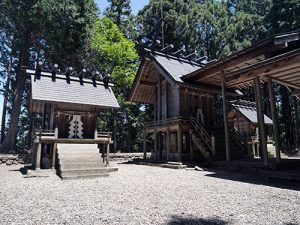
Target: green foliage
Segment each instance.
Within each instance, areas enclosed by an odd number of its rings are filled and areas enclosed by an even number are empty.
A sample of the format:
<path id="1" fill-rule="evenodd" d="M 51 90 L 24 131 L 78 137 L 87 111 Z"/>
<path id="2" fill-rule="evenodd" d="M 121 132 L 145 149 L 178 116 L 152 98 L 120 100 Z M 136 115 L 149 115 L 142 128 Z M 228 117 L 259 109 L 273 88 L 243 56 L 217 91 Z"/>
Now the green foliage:
<path id="1" fill-rule="evenodd" d="M 116 141 L 118 150 L 127 151 L 139 150 L 142 143 L 142 141 L 137 137 L 142 130 L 142 125 L 146 118 L 140 116 L 139 105 L 128 102 L 127 98 L 132 85 L 137 68 L 138 58 L 135 48 L 134 42 L 126 38 L 117 25 L 112 22 L 109 18 L 104 17 L 97 20 L 94 25 L 92 32 L 91 43 L 91 49 L 92 53 L 90 59 L 92 64 L 98 68 L 102 69 L 104 73 L 110 73 L 114 80 L 115 86 L 114 90 L 121 108 L 117 112 L 113 112 L 110 110 L 103 110 L 99 117 L 98 124 L 102 130 L 113 131 L 117 137 Z"/>
<path id="2" fill-rule="evenodd" d="M 270 18 L 271 23 L 273 27 L 273 30 L 278 33 L 278 32 L 285 31 L 297 26 L 300 26 L 300 17 L 299 13 L 300 9 L 300 0 L 273 0 L 273 5 Z"/>
<path id="3" fill-rule="evenodd" d="M 104 17 L 97 20 L 93 28 L 92 32 L 91 45 L 91 49 L 93 52 L 92 62 L 98 67 L 105 71 L 106 73 L 110 73 L 115 80 L 116 90 L 120 100 L 122 98 L 126 98 L 133 82 L 137 66 L 138 58 L 135 48 L 135 44 L 131 41 L 126 38 L 121 32 L 117 25 L 113 23 L 110 19 Z"/>

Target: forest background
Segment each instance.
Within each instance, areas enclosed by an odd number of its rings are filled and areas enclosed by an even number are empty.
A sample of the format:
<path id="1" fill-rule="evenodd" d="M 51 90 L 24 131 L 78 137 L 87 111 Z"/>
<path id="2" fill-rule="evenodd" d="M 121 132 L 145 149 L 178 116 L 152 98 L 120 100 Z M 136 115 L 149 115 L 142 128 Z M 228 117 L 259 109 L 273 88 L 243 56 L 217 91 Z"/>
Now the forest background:
<path id="1" fill-rule="evenodd" d="M 98 125 L 101 130 L 114 131 L 114 151 L 133 152 L 142 150 L 143 125 L 153 119 L 153 107 L 146 105 L 136 104 L 128 102 L 128 97 L 140 60 L 135 47 L 136 43 L 151 44 L 159 42 L 158 49 L 173 43 L 174 51 L 184 48 L 186 54 L 194 52 L 201 56 L 207 56 L 209 60 L 220 59 L 273 34 L 298 28 L 300 24 L 300 0 L 150 0 L 135 16 L 132 13 L 130 0 L 109 0 L 106 8 L 97 8 L 97 4 L 92 0 L 0 0 L 0 72 L 1 92 L 3 96 L 3 108 L 1 128 L 1 143 L 0 152 L 6 153 L 31 148 L 33 130 L 40 127 L 39 116 L 28 111 L 29 88 L 30 84 L 22 71 L 21 66 L 34 67 L 37 62 L 43 62 L 43 68 L 50 71 L 57 63 L 62 74 L 71 66 L 77 71 L 87 68 L 86 77 L 95 76 L 97 69 L 103 74 L 110 74 L 115 84 L 115 92 L 122 109 L 118 111 L 105 110 L 99 114 Z M 287 149 L 294 148 L 299 145 L 300 135 L 299 103 L 284 86 L 277 85 L 275 89 L 280 126 L 281 144 Z M 242 90 L 244 100 L 253 100 L 253 88 Z M 267 91 L 264 91 L 265 112 L 269 115 L 268 96 Z"/>

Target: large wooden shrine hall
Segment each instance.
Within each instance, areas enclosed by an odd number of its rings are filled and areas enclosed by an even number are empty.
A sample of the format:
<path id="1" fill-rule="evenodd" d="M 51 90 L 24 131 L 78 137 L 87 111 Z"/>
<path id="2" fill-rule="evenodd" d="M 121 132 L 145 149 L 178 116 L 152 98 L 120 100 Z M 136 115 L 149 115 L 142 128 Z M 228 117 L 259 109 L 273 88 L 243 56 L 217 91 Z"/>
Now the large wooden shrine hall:
<path id="1" fill-rule="evenodd" d="M 281 149 L 279 142 L 278 121 L 273 86 L 273 82 L 282 85 L 288 88 L 291 94 L 300 99 L 300 29 L 274 35 L 251 46 L 222 59 L 207 62 L 207 58 L 203 57 L 198 58 L 171 53 L 172 46 L 160 50 L 140 45 L 138 49 L 142 59 L 140 66 L 135 78 L 129 101 L 154 105 L 154 111 L 153 122 L 145 126 L 144 139 L 144 152 L 151 150 L 152 159 L 167 161 L 195 161 L 204 160 L 209 161 L 253 158 L 252 149 L 257 148 L 260 153 L 256 154 L 262 159 L 264 166 L 268 167 L 271 155 L 269 148 L 271 142 L 273 146 L 277 163 L 281 161 Z M 242 115 L 247 124 L 248 130 L 241 132 L 237 129 L 235 113 L 230 113 L 230 109 L 237 111 L 237 107 L 231 100 L 239 101 L 241 97 L 241 89 L 254 86 L 255 94 L 255 103 L 250 103 L 251 109 L 245 107 L 237 116 Z M 262 82 L 267 84 L 270 98 L 271 112 L 270 118 L 266 117 L 263 109 L 261 87 Z M 149 134 L 153 135 L 154 141 L 154 146 L 149 146 L 146 141 Z M 254 135 L 258 136 L 255 141 L 250 137 Z M 253 134 L 253 127 L 257 128 L 257 132 Z M 273 135 L 272 141 L 267 137 Z M 268 130 L 273 130 L 269 135 Z"/>

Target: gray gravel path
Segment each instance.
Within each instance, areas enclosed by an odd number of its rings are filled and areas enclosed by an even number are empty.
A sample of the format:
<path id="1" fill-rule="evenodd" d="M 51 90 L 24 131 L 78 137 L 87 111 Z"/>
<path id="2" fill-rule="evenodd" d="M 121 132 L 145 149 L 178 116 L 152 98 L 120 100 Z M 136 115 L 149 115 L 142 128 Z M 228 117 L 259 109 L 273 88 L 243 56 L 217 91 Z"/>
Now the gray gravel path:
<path id="1" fill-rule="evenodd" d="M 24 178 L 18 170 L 21 166 L 0 166 L 0 224 L 118 224 L 167 224 L 171 225 L 188 224 L 202 224 L 206 225 L 221 224 L 243 224 L 268 225 L 283 224 L 287 225 L 300 224 L 300 192 L 295 190 L 281 188 L 244 182 L 234 181 L 242 176 L 223 173 L 218 173 L 218 179 L 212 172 L 189 171 L 125 164 L 118 164 L 119 171 L 106 178 L 62 181 L 59 177 L 37 178 Z"/>

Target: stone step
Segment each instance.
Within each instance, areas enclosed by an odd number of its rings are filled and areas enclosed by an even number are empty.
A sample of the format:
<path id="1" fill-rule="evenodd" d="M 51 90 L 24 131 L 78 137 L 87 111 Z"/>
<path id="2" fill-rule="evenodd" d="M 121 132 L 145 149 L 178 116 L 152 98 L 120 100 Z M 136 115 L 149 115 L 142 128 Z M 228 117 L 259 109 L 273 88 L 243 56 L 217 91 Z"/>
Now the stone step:
<path id="1" fill-rule="evenodd" d="M 67 162 L 59 163 L 61 171 L 62 170 L 66 170 L 73 169 L 71 170 L 80 169 L 86 169 L 93 168 L 104 167 L 104 163 L 102 162 L 96 161 L 98 162 L 88 162 L 90 163 L 84 162 Z"/>
<path id="2" fill-rule="evenodd" d="M 83 158 L 81 159 L 97 158 L 101 158 L 101 154 L 97 153 L 92 153 L 88 154 L 82 153 L 77 153 L 72 154 L 58 154 L 58 159 L 71 158 L 69 159 Z"/>
<path id="3" fill-rule="evenodd" d="M 63 180 L 67 180 L 82 179 L 89 179 L 101 177 L 107 177 L 109 176 L 108 172 L 107 174 L 93 174 L 78 176 L 79 175 L 73 176 L 66 176 L 62 177 Z"/>
<path id="4" fill-rule="evenodd" d="M 95 168 L 77 169 L 62 169 L 60 172 L 62 177 L 70 177 L 79 176 L 102 175 L 108 174 L 108 170 L 104 167 L 97 167 Z"/>
<path id="5" fill-rule="evenodd" d="M 95 151 L 88 150 L 84 151 L 63 151 L 58 154 L 65 155 L 82 155 L 86 154 L 86 155 L 90 154 L 94 155 L 96 154 L 100 155 L 99 151 Z"/>

